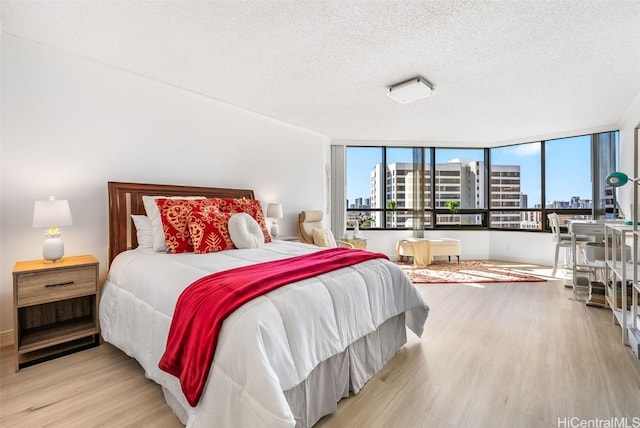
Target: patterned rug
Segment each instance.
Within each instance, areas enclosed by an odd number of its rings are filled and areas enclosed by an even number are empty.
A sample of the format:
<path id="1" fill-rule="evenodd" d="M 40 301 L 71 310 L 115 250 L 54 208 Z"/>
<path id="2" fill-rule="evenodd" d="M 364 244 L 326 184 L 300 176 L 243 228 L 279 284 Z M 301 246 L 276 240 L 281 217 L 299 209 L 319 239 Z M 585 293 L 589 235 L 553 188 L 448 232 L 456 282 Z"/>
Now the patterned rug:
<path id="1" fill-rule="evenodd" d="M 457 262 L 436 261 L 424 268 L 414 268 L 412 264 L 398 263 L 405 273 L 411 278 L 413 283 L 476 283 L 499 282 L 545 282 L 545 279 L 519 270 L 516 266 L 512 267 L 508 265 L 496 264 L 491 262 L 481 261 L 462 261 L 458 264 Z"/>

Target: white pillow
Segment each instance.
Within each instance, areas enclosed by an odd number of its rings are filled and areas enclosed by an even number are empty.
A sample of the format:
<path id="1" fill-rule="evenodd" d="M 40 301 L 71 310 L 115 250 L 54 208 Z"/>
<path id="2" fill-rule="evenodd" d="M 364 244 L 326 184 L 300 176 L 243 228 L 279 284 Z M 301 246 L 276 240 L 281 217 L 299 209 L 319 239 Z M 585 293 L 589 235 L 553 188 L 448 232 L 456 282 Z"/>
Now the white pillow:
<path id="1" fill-rule="evenodd" d="M 264 234 L 258 222 L 250 215 L 246 213 L 239 213 L 231 216 L 228 222 L 228 228 L 231 239 L 236 247 L 239 249 L 248 248 L 256 248 L 264 243 Z"/>
<path id="2" fill-rule="evenodd" d="M 158 199 L 182 199 L 186 200 L 205 199 L 205 196 L 186 197 L 176 196 L 178 197 L 158 196 L 142 196 L 143 205 L 144 205 L 147 216 L 151 224 L 153 239 L 153 249 L 156 251 L 161 251 L 163 252 L 167 250 L 165 242 L 165 236 L 160 213 L 155 201 Z"/>
<path id="3" fill-rule="evenodd" d="M 136 230 L 137 241 L 139 245 L 138 248 L 153 248 L 153 236 L 151 223 L 147 216 L 141 215 L 131 215 L 131 217 L 135 226 Z"/>
<path id="4" fill-rule="evenodd" d="M 321 247 L 326 247 L 333 248 L 337 246 L 334 236 L 330 229 L 326 229 L 314 228 L 312 231 L 312 235 L 314 244 Z"/>

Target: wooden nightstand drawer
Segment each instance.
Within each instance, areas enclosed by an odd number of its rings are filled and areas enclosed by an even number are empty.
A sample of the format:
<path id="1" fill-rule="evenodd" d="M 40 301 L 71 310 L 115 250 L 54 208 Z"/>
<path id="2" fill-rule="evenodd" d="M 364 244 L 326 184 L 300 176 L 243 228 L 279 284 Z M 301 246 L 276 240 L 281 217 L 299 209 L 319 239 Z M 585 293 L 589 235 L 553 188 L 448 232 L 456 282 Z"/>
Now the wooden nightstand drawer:
<path id="1" fill-rule="evenodd" d="M 61 300 L 92 294 L 97 292 L 96 276 L 96 268 L 92 266 L 85 267 L 62 269 L 46 272 L 34 272 L 19 274 L 17 277 L 18 307 L 20 307 Z"/>

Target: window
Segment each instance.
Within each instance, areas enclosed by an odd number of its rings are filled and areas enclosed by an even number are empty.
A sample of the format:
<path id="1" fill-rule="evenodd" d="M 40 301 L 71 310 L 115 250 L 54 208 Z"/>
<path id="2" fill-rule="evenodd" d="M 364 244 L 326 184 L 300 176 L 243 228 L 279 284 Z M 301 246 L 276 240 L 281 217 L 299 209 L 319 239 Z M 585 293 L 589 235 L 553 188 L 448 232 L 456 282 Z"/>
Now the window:
<path id="1" fill-rule="evenodd" d="M 491 178 L 490 189 L 490 203 L 492 211 L 490 215 L 490 227 L 494 228 L 538 230 L 542 229 L 544 224 L 541 218 L 541 142 L 530 143 L 490 148 L 490 174 Z"/>
<path id="2" fill-rule="evenodd" d="M 346 203 L 347 211 L 346 220 L 348 228 L 352 228 L 355 221 L 359 223 L 360 228 L 368 228 L 379 227 L 383 224 L 380 212 L 372 209 L 383 207 L 386 200 L 386 193 L 383 184 L 387 176 L 381 174 L 382 170 L 384 147 L 348 147 L 346 151 Z"/>
<path id="3" fill-rule="evenodd" d="M 606 188 L 605 177 L 616 168 L 618 131 L 490 148 L 367 147 L 346 147 L 346 216 L 349 226 L 357 222 L 362 229 L 423 229 L 456 227 L 525 230 L 544 230 L 548 228 L 546 218 L 548 212 L 557 212 L 563 221 L 604 216 L 615 197 L 612 189 Z"/>
<path id="4" fill-rule="evenodd" d="M 545 184 L 546 208 L 575 209 L 592 207 L 591 193 L 591 145 L 590 136 L 582 136 L 553 140 L 545 142 Z"/>
<path id="5" fill-rule="evenodd" d="M 443 227 L 454 225 L 480 226 L 485 224 L 484 214 L 477 209 L 485 207 L 485 195 L 484 191 L 485 173 L 485 149 L 444 149 L 436 148 L 435 153 L 434 202 L 435 223 L 437 227 Z"/>
<path id="6" fill-rule="evenodd" d="M 555 212 L 559 214 L 561 226 L 565 224 L 567 220 L 576 219 L 591 219 L 593 205 L 592 196 L 591 163 L 591 135 L 572 137 L 545 141 L 545 207 L 548 212 Z"/>
<path id="7" fill-rule="evenodd" d="M 614 218 L 617 212 L 616 202 L 618 189 L 608 186 L 605 181 L 608 174 L 614 171 L 619 171 L 616 154 L 618 145 L 618 132 L 605 132 L 593 135 L 593 172 L 595 176 L 593 192 L 593 199 L 594 203 L 593 211 L 597 218 L 604 216 L 608 218 Z"/>
<path id="8" fill-rule="evenodd" d="M 413 161 L 413 148 L 387 148 L 386 153 L 386 170 L 387 176 L 394 177 L 395 185 L 387 188 L 386 210 L 386 218 L 385 222 L 387 228 L 401 228 L 412 227 L 413 212 L 415 208 L 413 189 L 414 174 L 416 174 Z"/>

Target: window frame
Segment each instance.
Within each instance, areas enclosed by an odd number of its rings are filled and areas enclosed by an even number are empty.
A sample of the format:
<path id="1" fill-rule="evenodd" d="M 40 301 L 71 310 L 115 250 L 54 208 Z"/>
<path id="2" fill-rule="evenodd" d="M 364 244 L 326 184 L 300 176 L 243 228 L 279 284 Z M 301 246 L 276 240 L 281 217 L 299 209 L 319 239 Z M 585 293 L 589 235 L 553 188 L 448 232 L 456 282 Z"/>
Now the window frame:
<path id="1" fill-rule="evenodd" d="M 550 228 L 548 223 L 547 214 L 551 212 L 557 213 L 561 216 L 570 216 L 577 219 L 591 218 L 595 215 L 598 204 L 593 199 L 596 194 L 597 182 L 597 174 L 593 155 L 597 156 L 596 145 L 596 136 L 607 133 L 616 133 L 615 150 L 619 150 L 619 129 L 597 133 L 577 135 L 573 137 L 589 135 L 591 139 L 591 159 L 590 172 L 592 184 L 590 197 L 591 203 L 591 208 L 548 208 L 546 202 L 546 143 L 560 138 L 537 140 L 528 143 L 540 142 L 540 183 L 541 199 L 540 208 L 504 207 L 491 207 L 491 188 L 491 149 L 526 144 L 528 142 L 491 147 L 475 147 L 379 146 L 374 145 L 352 146 L 346 146 L 348 154 L 348 149 L 369 148 L 381 149 L 384 174 L 380 174 L 378 185 L 382 187 L 382 194 L 385 199 L 380 208 L 346 208 L 345 212 L 348 219 L 349 213 L 367 211 L 371 213 L 380 213 L 381 223 L 364 230 L 388 230 L 392 231 L 405 230 L 413 230 L 413 227 L 387 227 L 388 214 L 396 210 L 389 208 L 387 198 L 388 190 L 386 186 L 387 178 L 387 149 L 401 149 L 421 150 L 422 168 L 413 170 L 419 172 L 424 170 L 426 176 L 428 167 L 428 179 L 423 180 L 423 186 L 429 185 L 429 195 L 431 206 L 426 206 L 427 199 L 423 197 L 423 213 L 424 223 L 423 228 L 418 230 L 487 230 L 529 232 L 548 232 Z M 484 208 L 459 208 L 458 215 L 472 215 L 481 216 L 482 220 L 477 224 L 465 224 L 437 223 L 438 216 L 451 215 L 449 208 L 435 207 L 436 197 L 436 187 L 433 182 L 436 175 L 436 151 L 445 149 L 460 150 L 483 150 L 483 163 L 485 171 L 484 189 Z M 539 213 L 540 227 L 535 229 L 495 227 L 491 225 L 492 213 L 525 212 Z M 416 214 L 416 207 L 402 209 Z M 347 225 L 347 230 L 353 230 L 353 226 Z M 414 218 L 422 218 L 414 214 Z M 423 159 L 429 159 L 428 164 Z"/>

